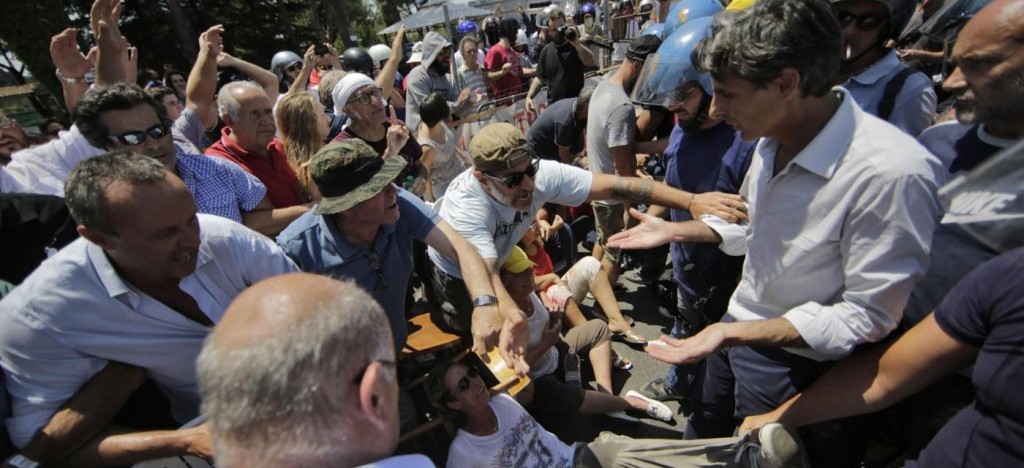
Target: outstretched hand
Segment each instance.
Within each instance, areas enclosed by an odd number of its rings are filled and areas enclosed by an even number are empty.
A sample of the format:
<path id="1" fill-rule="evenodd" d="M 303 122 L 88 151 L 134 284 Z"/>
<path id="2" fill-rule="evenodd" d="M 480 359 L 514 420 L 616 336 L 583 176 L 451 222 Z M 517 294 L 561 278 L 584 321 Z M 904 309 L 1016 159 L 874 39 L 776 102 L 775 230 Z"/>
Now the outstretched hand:
<path id="1" fill-rule="evenodd" d="M 670 223 L 660 218 L 642 213 L 634 208 L 630 208 L 629 215 L 640 223 L 634 227 L 614 234 L 607 241 L 608 247 L 622 249 L 645 249 L 663 245 L 674 240 Z"/>
<path id="2" fill-rule="evenodd" d="M 645 349 L 647 353 L 659 360 L 671 364 L 680 365 L 698 363 L 714 352 L 724 343 L 725 335 L 722 328 L 723 324 L 717 323 L 706 328 L 693 337 L 682 339 L 677 339 L 663 335 L 660 339 L 661 343 L 657 342 L 649 342 Z"/>
<path id="3" fill-rule="evenodd" d="M 728 222 L 738 222 L 747 220 L 747 207 L 741 195 L 719 192 L 709 192 L 694 195 L 690 201 L 688 210 L 695 219 L 700 219 L 700 217 L 706 214 L 714 215 Z"/>
<path id="4" fill-rule="evenodd" d="M 71 78 L 82 78 L 95 64 L 98 49 L 94 46 L 87 55 L 83 55 L 77 44 L 78 29 L 68 28 L 51 38 L 50 51 L 51 58 L 56 68 L 64 75 Z"/>

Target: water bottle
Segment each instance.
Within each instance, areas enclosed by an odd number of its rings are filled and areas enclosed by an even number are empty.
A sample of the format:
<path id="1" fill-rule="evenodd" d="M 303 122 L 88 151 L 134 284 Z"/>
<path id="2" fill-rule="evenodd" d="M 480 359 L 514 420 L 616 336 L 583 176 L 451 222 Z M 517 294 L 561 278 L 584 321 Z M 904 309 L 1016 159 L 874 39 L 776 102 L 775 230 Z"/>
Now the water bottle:
<path id="1" fill-rule="evenodd" d="M 404 180 L 403 184 L 402 184 L 404 189 L 407 190 L 411 190 L 414 183 L 415 178 L 411 175 L 407 175 Z"/>
<path id="2" fill-rule="evenodd" d="M 580 370 L 580 359 L 574 348 L 570 348 L 565 357 L 564 367 L 565 369 L 565 379 L 566 383 L 576 388 L 581 388 L 582 384 Z"/>

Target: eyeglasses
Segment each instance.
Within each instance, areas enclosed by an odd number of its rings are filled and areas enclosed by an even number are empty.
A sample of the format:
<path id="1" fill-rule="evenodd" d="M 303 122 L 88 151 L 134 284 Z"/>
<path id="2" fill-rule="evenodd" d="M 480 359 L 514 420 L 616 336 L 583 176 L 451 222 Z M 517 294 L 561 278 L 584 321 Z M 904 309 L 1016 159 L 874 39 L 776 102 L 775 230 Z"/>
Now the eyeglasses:
<path id="1" fill-rule="evenodd" d="M 302 67 L 301 63 L 297 62 L 288 66 L 285 70 L 289 72 L 293 72 L 300 71 Z"/>
<path id="2" fill-rule="evenodd" d="M 383 97 L 382 91 L 378 88 L 374 88 L 372 91 L 358 94 L 353 98 L 346 102 L 350 104 L 357 101 L 360 103 L 365 105 L 370 103 L 372 98 L 375 97 L 382 101 Z"/>
<path id="3" fill-rule="evenodd" d="M 681 104 L 687 101 L 694 96 L 699 85 L 694 83 L 690 83 L 674 90 L 671 94 L 671 98 L 674 104 Z"/>
<path id="4" fill-rule="evenodd" d="M 377 274 L 377 280 L 373 291 L 380 291 L 388 288 L 388 281 L 381 268 L 380 260 L 376 252 L 371 251 L 367 255 L 370 266 Z"/>
<path id="5" fill-rule="evenodd" d="M 846 28 L 852 24 L 856 25 L 856 28 L 862 31 L 873 31 L 878 29 L 887 21 L 886 17 L 878 13 L 867 13 L 859 15 L 855 15 L 841 10 L 837 12 L 837 16 L 842 28 Z"/>
<path id="6" fill-rule="evenodd" d="M 456 387 L 457 392 L 461 393 L 467 391 L 471 385 L 471 379 L 478 378 L 479 373 L 474 366 L 467 365 L 467 370 L 463 377 L 457 382 Z M 455 396 L 447 392 L 445 399 L 451 401 Z"/>
<path id="7" fill-rule="evenodd" d="M 533 178 L 536 174 L 539 168 L 540 159 L 536 158 L 533 158 L 529 166 L 524 171 L 515 173 L 502 177 L 495 176 L 485 173 L 483 173 L 485 177 L 504 183 L 508 189 L 518 187 L 526 176 Z"/>
<path id="8" fill-rule="evenodd" d="M 396 362 L 389 360 L 377 359 L 371 361 L 365 365 L 360 368 L 354 375 L 352 381 L 352 385 L 359 385 L 362 381 L 363 376 L 371 363 L 376 362 L 380 364 L 385 367 L 394 368 L 396 367 Z"/>
<path id="9" fill-rule="evenodd" d="M 143 143 L 147 137 L 151 138 L 155 140 L 163 138 L 169 134 L 168 128 L 161 124 L 157 124 L 143 131 L 131 131 L 123 133 L 119 135 L 109 135 L 108 139 L 112 142 L 130 146 L 138 145 Z"/>

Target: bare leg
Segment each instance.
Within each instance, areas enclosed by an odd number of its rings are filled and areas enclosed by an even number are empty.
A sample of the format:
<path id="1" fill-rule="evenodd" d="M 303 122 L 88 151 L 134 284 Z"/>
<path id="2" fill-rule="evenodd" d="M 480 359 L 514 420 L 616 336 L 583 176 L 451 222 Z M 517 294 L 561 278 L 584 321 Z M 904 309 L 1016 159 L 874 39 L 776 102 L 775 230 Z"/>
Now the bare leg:
<path id="1" fill-rule="evenodd" d="M 570 299 L 566 301 L 565 310 L 565 316 L 571 328 L 581 325 L 588 321 L 581 311 L 578 305 L 575 301 Z"/>
<path id="2" fill-rule="evenodd" d="M 606 341 L 596 346 L 592 347 L 588 354 L 593 371 L 598 391 L 605 393 L 612 394 L 611 373 L 611 364 L 612 350 L 610 341 Z"/>
<path id="3" fill-rule="evenodd" d="M 593 280 L 590 284 L 592 293 L 596 301 L 601 307 L 604 313 L 608 318 L 609 330 L 615 333 L 629 332 L 631 328 L 623 315 L 613 291 L 610 280 L 604 269 L 605 263 L 606 262 L 602 261 L 602 270 L 598 271 Z"/>

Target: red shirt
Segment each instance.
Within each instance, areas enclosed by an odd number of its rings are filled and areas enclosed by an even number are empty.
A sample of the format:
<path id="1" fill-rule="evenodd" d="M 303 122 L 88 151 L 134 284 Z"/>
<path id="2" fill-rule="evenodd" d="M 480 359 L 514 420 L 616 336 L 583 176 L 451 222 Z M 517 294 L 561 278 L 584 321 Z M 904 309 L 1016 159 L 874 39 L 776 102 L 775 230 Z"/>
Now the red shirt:
<path id="1" fill-rule="evenodd" d="M 491 94 L 495 99 L 516 94 L 522 90 L 522 69 L 518 55 L 514 50 L 506 48 L 500 44 L 495 44 L 489 50 L 485 59 L 485 69 L 492 72 L 501 70 L 504 64 L 508 63 L 513 64 L 510 72 L 495 80 L 490 82 Z"/>
<path id="2" fill-rule="evenodd" d="M 238 165 L 243 169 L 258 178 L 267 187 L 267 196 L 274 208 L 283 208 L 302 204 L 300 197 L 300 186 L 297 178 L 284 152 L 282 143 L 276 137 L 268 146 L 270 158 L 251 154 L 240 147 L 229 137 L 231 129 L 224 127 L 221 138 L 207 149 L 205 154 L 226 159 Z"/>
<path id="3" fill-rule="evenodd" d="M 542 276 L 550 273 L 554 273 L 553 264 L 551 258 L 542 246 L 537 246 L 536 253 L 531 257 L 528 253 L 528 258 L 535 264 L 532 270 L 534 276 Z"/>

